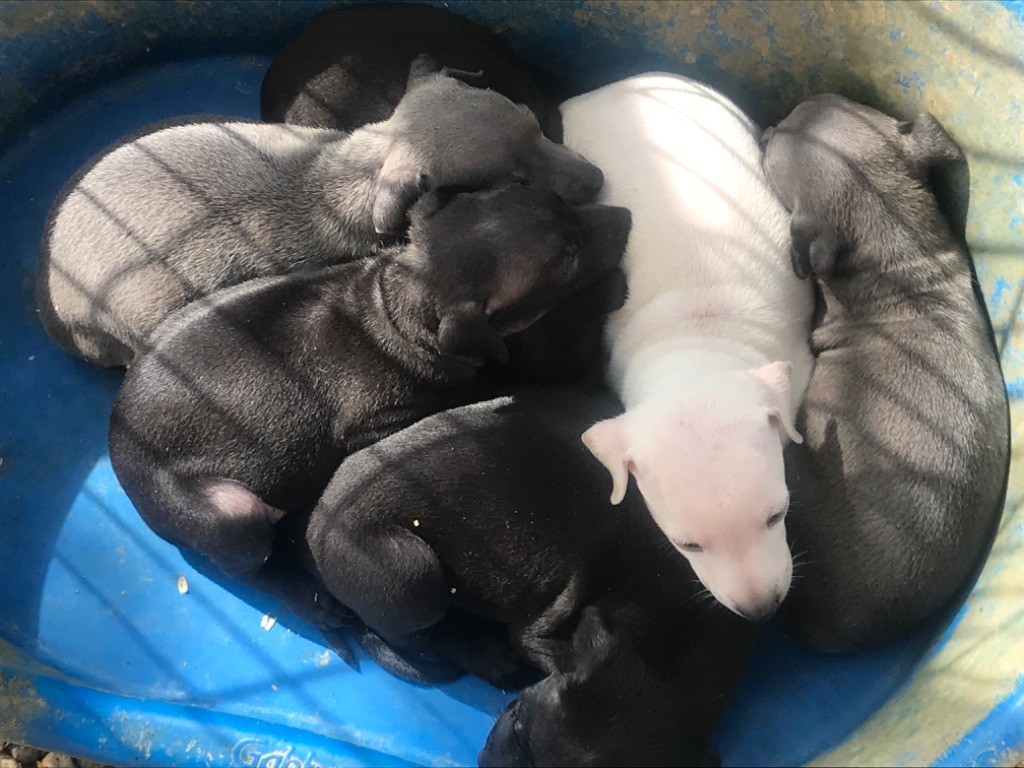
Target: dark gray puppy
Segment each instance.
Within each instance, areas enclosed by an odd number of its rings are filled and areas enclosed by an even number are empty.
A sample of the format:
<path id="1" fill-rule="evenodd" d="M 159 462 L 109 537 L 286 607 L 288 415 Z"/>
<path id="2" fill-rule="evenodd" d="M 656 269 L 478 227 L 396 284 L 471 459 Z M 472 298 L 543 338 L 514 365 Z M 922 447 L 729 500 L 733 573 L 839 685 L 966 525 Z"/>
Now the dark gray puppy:
<path id="1" fill-rule="evenodd" d="M 523 389 L 510 396 L 434 415 L 346 459 L 308 520 L 303 557 L 328 591 L 399 652 L 413 658 L 428 655 L 493 680 L 493 641 L 467 639 L 462 613 L 507 625 L 508 641 L 531 663 L 549 675 L 504 710 L 480 757 L 481 765 L 706 765 L 712 754 L 707 741 L 741 675 L 756 626 L 709 601 L 700 601 L 701 585 L 646 512 L 638 493 L 629 493 L 622 508 L 610 504 L 598 466 L 578 438 L 592 423 L 622 410 L 611 394 L 586 395 L 572 389 Z"/>
<path id="2" fill-rule="evenodd" d="M 449 10 L 416 3 L 372 3 L 332 11 L 316 18 L 274 58 L 263 80 L 260 95 L 262 119 L 269 121 L 348 130 L 388 118 L 404 94 L 409 66 L 418 54 L 425 53 L 449 67 L 481 73 L 475 83 L 493 89 L 533 111 L 546 135 L 557 142 L 562 138 L 561 118 L 556 101 L 549 100 L 534 82 L 522 60 L 499 35 Z"/>
<path id="3" fill-rule="evenodd" d="M 424 57 L 412 66 L 407 94 L 389 119 L 348 134 L 337 131 L 226 120 L 165 127 L 107 151 L 67 185 L 52 208 L 38 267 L 37 302 L 43 324 L 54 339 L 70 352 L 99 365 L 127 365 L 144 345 L 145 337 L 172 311 L 210 292 L 250 279 L 341 262 L 380 251 L 382 233 L 402 233 L 409 207 L 428 189 L 450 186 L 480 189 L 520 179 L 557 192 L 570 202 L 589 202 L 603 183 L 601 172 L 578 155 L 544 137 L 533 114 L 495 92 L 471 87 L 440 72 Z"/>
<path id="4" fill-rule="evenodd" d="M 409 246 L 398 247 L 374 259 L 249 282 L 215 294 L 172 315 L 152 336 L 152 348 L 131 366 L 114 405 L 109 437 L 111 460 L 118 478 L 142 517 L 162 537 L 200 552 L 230 574 L 245 576 L 258 571 L 272 550 L 276 522 L 287 512 L 312 507 L 345 455 L 434 412 L 481 397 L 473 383 L 486 359 L 507 360 L 504 336 L 525 328 L 568 295 L 599 279 L 620 262 L 631 223 L 627 209 L 594 205 L 573 208 L 552 192 L 514 185 L 498 190 L 461 194 L 433 213 L 429 195 L 413 207 Z"/>
<path id="5" fill-rule="evenodd" d="M 930 166 L 960 158 L 960 148 L 929 113 L 905 123 L 838 96 L 823 94 L 800 105 L 769 135 L 764 162 L 768 177 L 792 215 L 793 265 L 798 276 L 815 276 L 821 293 L 812 346 L 818 358 L 797 427 L 805 443 L 787 448 L 786 461 L 791 500 L 789 523 L 794 549 L 807 551 L 803 575 L 783 604 L 783 615 L 791 630 L 818 649 L 836 652 L 890 641 L 952 602 L 980 567 L 998 526 L 1007 482 L 1009 441 L 1007 397 L 987 314 L 977 298 L 969 255 L 953 236 L 926 182 Z"/>

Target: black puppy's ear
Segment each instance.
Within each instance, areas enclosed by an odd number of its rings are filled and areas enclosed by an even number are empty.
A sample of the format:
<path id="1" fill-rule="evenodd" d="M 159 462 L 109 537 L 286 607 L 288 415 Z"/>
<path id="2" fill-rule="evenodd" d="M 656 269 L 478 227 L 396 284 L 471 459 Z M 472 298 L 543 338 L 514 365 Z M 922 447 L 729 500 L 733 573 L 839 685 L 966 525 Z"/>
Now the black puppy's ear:
<path id="1" fill-rule="evenodd" d="M 929 113 L 922 113 L 906 128 L 907 124 L 901 124 L 900 131 L 908 136 L 912 156 L 916 165 L 924 171 L 935 166 L 961 161 L 964 155 L 960 147 L 934 116 Z"/>
<path id="2" fill-rule="evenodd" d="M 606 301 L 604 308 L 607 313 L 614 312 L 622 308 L 628 296 L 628 282 L 625 274 L 621 267 L 616 266 L 601 280 L 604 286 Z"/>
<path id="3" fill-rule="evenodd" d="M 833 270 L 839 246 L 838 232 L 829 224 L 796 208 L 791 216 L 791 256 L 793 269 L 798 278 L 805 279 L 812 275 L 822 278 L 828 278 Z"/>
<path id="4" fill-rule="evenodd" d="M 509 353 L 504 340 L 489 322 L 481 309 L 470 303 L 448 311 L 441 318 L 438 328 L 438 343 L 440 351 L 447 354 L 468 359 L 475 365 L 483 365 L 489 358 L 505 365 L 509 359 Z"/>
<path id="5" fill-rule="evenodd" d="M 572 645 L 574 653 L 579 659 L 590 658 L 603 658 L 610 650 L 613 640 L 612 634 L 597 607 L 590 605 L 583 609 L 579 622 L 572 638 Z"/>
<path id="6" fill-rule="evenodd" d="M 400 234 L 405 230 L 408 211 L 428 188 L 428 177 L 423 173 L 413 168 L 390 168 L 386 161 L 380 173 L 372 211 L 372 218 L 375 231 L 379 234 Z"/>
<path id="7" fill-rule="evenodd" d="M 427 190 L 413 205 L 409 211 L 408 215 L 410 222 L 419 221 L 430 217 L 449 204 L 462 190 L 456 187 L 443 187 Z"/>

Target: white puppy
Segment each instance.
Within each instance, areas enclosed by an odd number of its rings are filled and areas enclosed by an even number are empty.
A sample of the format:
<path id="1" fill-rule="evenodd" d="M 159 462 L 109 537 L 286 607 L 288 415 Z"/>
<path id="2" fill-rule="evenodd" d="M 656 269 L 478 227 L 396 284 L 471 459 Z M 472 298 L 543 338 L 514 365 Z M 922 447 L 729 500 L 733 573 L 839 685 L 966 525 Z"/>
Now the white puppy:
<path id="1" fill-rule="evenodd" d="M 687 557 L 699 579 L 722 604 L 746 618 L 762 619 L 772 615 L 790 587 L 792 564 L 783 521 L 788 505 L 782 450 L 787 440 L 801 441 L 793 421 L 813 366 L 808 340 L 813 304 L 811 285 L 796 278 L 791 265 L 788 214 L 773 194 L 762 171 L 758 129 L 729 100 L 713 90 L 681 76 L 658 73 L 629 78 L 562 104 L 566 143 L 603 169 L 606 181 L 600 201 L 632 209 L 633 226 L 624 263 L 629 285 L 628 302 L 608 320 L 607 339 L 611 351 L 610 380 L 627 406 L 624 415 L 598 423 L 582 436 L 586 445 L 612 474 L 612 502 L 621 502 L 632 473 L 655 520 L 675 546 Z"/>

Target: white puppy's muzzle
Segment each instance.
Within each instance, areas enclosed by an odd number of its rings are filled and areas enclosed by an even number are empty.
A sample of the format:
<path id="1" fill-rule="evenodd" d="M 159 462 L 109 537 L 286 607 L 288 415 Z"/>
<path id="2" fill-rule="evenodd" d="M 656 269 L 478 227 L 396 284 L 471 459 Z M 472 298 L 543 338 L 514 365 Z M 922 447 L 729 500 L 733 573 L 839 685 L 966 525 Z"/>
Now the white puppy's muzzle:
<path id="1" fill-rule="evenodd" d="M 741 617 L 753 621 L 766 621 L 776 613 L 790 587 L 792 575 L 792 560 L 783 532 L 772 531 L 761 543 L 739 557 L 722 554 L 707 553 L 691 554 L 684 552 L 699 579 L 720 603 Z"/>

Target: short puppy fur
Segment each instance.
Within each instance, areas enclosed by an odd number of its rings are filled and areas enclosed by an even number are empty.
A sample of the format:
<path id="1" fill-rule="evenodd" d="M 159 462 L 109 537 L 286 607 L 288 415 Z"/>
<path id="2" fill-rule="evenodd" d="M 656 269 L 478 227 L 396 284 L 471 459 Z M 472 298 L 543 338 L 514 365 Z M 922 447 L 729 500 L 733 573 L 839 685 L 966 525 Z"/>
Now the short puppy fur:
<path id="1" fill-rule="evenodd" d="M 366 124 L 388 119 L 404 94 L 409 63 L 424 52 L 446 66 L 479 74 L 474 83 L 497 91 L 514 102 L 523 104 L 535 114 L 546 135 L 554 141 L 561 141 L 561 121 L 556 102 L 548 100 L 529 74 L 527 66 L 499 35 L 447 9 L 411 3 L 363 4 L 319 15 L 274 58 L 264 78 L 260 92 L 261 116 L 267 121 L 351 131 Z"/>
<path id="2" fill-rule="evenodd" d="M 493 681 L 491 641 L 475 644 L 453 635 L 450 618 L 466 613 L 506 625 L 512 646 L 549 677 L 529 688 L 501 716 L 480 757 L 480 765 L 705 765 L 712 754 L 706 740 L 723 712 L 743 670 L 755 626 L 711 602 L 697 600 L 700 588 L 689 565 L 669 546 L 633 491 L 618 509 L 601 489 L 602 467 L 590 459 L 578 437 L 584 426 L 621 408 L 614 397 L 553 388 L 517 390 L 514 395 L 434 415 L 354 455 L 344 462 L 311 515 L 306 534 L 308 563 L 330 593 L 396 649 L 415 657 L 428 653 Z"/>
<path id="3" fill-rule="evenodd" d="M 477 190 L 520 179 L 559 192 L 568 202 L 590 201 L 603 183 L 599 169 L 543 136 L 533 115 L 494 91 L 474 88 L 440 71 L 429 58 L 420 57 L 410 69 L 408 91 L 390 118 L 348 134 L 331 130 L 224 120 L 163 127 L 105 152 L 65 186 L 51 210 L 37 271 L 37 304 L 44 327 L 66 350 L 100 366 L 127 365 L 144 346 L 146 337 L 170 312 L 214 291 L 255 278 L 330 265 L 377 253 L 383 248 L 381 235 L 400 235 L 406 228 L 408 209 L 426 190 L 451 186 Z"/>
<path id="4" fill-rule="evenodd" d="M 413 207 L 409 246 L 397 247 L 375 259 L 251 282 L 218 293 L 173 315 L 153 334 L 153 348 L 130 367 L 110 418 L 110 454 L 118 479 L 143 518 L 162 537 L 200 552 L 226 571 L 241 577 L 256 572 L 272 552 L 274 525 L 286 512 L 312 507 L 345 455 L 433 412 L 480 397 L 473 383 L 485 361 L 508 359 L 503 337 L 526 328 L 558 302 L 602 277 L 620 261 L 631 222 L 628 210 L 594 205 L 573 208 L 552 192 L 513 185 L 497 190 L 459 194 L 435 211 L 431 193 Z"/>
<path id="5" fill-rule="evenodd" d="M 790 530 L 796 548 L 807 552 L 802 579 L 783 607 L 789 630 L 823 651 L 849 650 L 891 641 L 952 602 L 979 568 L 998 526 L 1005 494 L 1009 458 L 1008 402 L 988 316 L 976 297 L 969 254 L 949 228 L 926 181 L 931 166 L 961 158 L 960 148 L 929 113 L 905 123 L 837 95 L 821 95 L 801 104 L 770 133 L 764 161 L 768 177 L 792 215 L 793 268 L 800 277 L 812 276 L 819 289 L 819 317 L 812 336 L 817 361 L 798 426 L 806 442 L 788 447 L 786 458 L 792 503 Z"/>
<path id="6" fill-rule="evenodd" d="M 610 354 L 608 380 L 625 404 L 625 413 L 592 426 L 582 439 L 610 473 L 613 500 L 621 500 L 633 476 L 655 520 L 717 600 L 745 617 L 761 621 L 774 613 L 789 588 L 792 569 L 784 522 L 788 501 L 783 462 L 783 445 L 800 438 L 792 423 L 813 365 L 808 342 L 813 304 L 812 290 L 791 273 L 786 212 L 772 192 L 762 170 L 757 127 L 724 95 L 685 77 L 650 72 L 568 100 L 562 107 L 566 142 L 600 164 L 607 177 L 601 200 L 631 208 L 634 224 L 623 265 L 629 286 L 626 304 L 609 318 L 606 339 Z"/>

